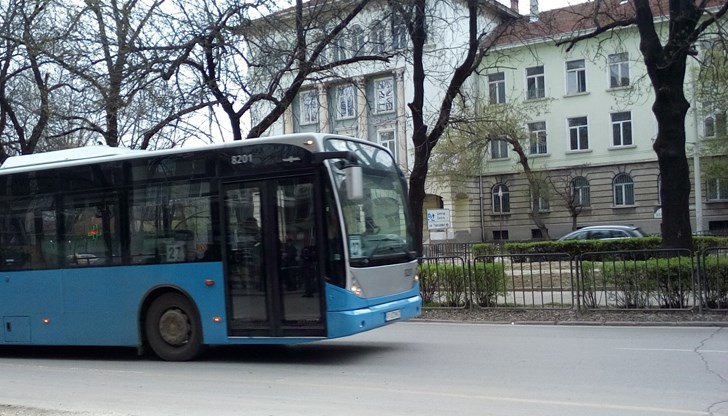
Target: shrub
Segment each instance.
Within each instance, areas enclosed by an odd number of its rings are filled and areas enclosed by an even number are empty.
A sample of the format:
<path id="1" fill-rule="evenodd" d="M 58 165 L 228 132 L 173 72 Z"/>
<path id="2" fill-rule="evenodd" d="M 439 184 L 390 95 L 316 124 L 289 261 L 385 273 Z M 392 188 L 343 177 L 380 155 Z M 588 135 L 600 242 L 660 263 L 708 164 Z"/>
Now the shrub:
<path id="1" fill-rule="evenodd" d="M 505 296 L 507 289 L 507 279 L 505 273 L 505 266 L 501 263 L 494 263 L 490 262 L 486 263 L 476 261 L 473 266 L 472 272 L 473 280 L 473 291 L 476 303 L 480 306 L 485 307 L 489 307 L 496 306 L 498 295 Z"/>
<path id="2" fill-rule="evenodd" d="M 618 307 L 629 308 L 647 308 L 651 306 L 651 300 L 656 299 L 659 305 L 664 308 L 682 308 L 687 307 L 690 294 L 694 293 L 693 274 L 693 263 L 691 257 L 671 257 L 669 258 L 653 258 L 645 260 L 629 260 L 603 263 L 603 274 L 606 284 L 613 286 Z"/>
<path id="3" fill-rule="evenodd" d="M 703 301 L 705 307 L 713 309 L 724 309 L 728 308 L 728 257 L 724 256 L 719 257 L 713 256 L 707 256 L 701 266 L 703 293 Z"/>
<path id="4" fill-rule="evenodd" d="M 463 263 L 455 262 L 429 262 L 420 264 L 419 270 L 421 289 L 423 301 L 426 306 L 437 306 L 458 307 L 467 306 L 468 275 Z"/>

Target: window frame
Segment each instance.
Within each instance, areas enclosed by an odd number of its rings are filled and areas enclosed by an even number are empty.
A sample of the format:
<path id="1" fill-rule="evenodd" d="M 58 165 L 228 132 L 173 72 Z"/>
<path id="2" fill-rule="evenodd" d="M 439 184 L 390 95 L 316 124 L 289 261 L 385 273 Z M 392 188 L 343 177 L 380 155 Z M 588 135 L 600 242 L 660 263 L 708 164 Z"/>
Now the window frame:
<path id="1" fill-rule="evenodd" d="M 546 121 L 535 121 L 527 123 L 527 127 L 529 132 L 529 155 L 543 155 L 548 154 L 548 147 Z"/>
<path id="2" fill-rule="evenodd" d="M 356 118 L 356 86 L 349 84 L 343 84 L 335 87 L 336 97 L 336 109 L 335 114 L 336 120 L 344 120 Z M 351 94 L 343 94 L 345 91 Z"/>
<path id="3" fill-rule="evenodd" d="M 489 145 L 489 152 L 491 160 L 503 160 L 509 158 L 509 143 L 505 139 L 499 138 L 491 139 Z M 495 143 L 498 146 L 494 146 Z"/>
<path id="4" fill-rule="evenodd" d="M 618 112 L 610 113 L 611 137 L 612 136 L 611 146 L 615 148 L 626 147 L 630 147 L 634 146 L 633 131 L 632 124 L 631 111 Z M 621 120 L 615 120 L 615 116 L 624 116 L 626 114 L 628 118 Z"/>
<path id="5" fill-rule="evenodd" d="M 319 120 L 319 109 L 318 92 L 314 89 L 303 91 L 299 94 L 299 125 L 307 125 L 318 124 Z M 314 111 L 307 114 L 307 109 L 310 109 L 309 105 L 313 105 Z M 305 97 L 311 97 L 310 100 Z"/>
<path id="6" fill-rule="evenodd" d="M 526 100 L 535 100 L 545 98 L 545 70 L 544 65 L 539 65 L 531 67 L 525 69 L 526 77 Z M 538 70 L 540 67 L 540 73 L 529 74 L 529 70 Z M 531 88 L 531 82 L 534 86 L 534 89 Z M 532 90 L 536 92 L 532 95 Z"/>
<path id="7" fill-rule="evenodd" d="M 408 39 L 408 35 L 406 23 L 396 11 L 392 10 L 391 25 L 391 32 L 392 46 L 393 50 L 401 50 L 407 48 Z"/>
<path id="8" fill-rule="evenodd" d="M 501 214 L 501 215 L 510 213 L 510 191 L 507 185 L 503 183 L 497 183 L 492 187 L 491 192 L 491 209 L 494 214 Z"/>
<path id="9" fill-rule="evenodd" d="M 570 60 L 565 62 L 566 74 L 566 96 L 588 93 L 586 71 L 586 59 L 576 59 L 574 60 Z M 574 68 L 569 68 L 570 64 L 580 64 L 582 66 Z M 572 83 L 575 88 L 575 90 L 572 90 Z"/>
<path id="10" fill-rule="evenodd" d="M 396 130 L 393 128 L 385 128 L 377 130 L 377 143 L 382 146 L 386 147 L 392 154 L 395 160 L 397 160 L 397 139 Z M 391 138 L 384 139 L 383 136 L 385 134 L 391 134 Z"/>
<path id="11" fill-rule="evenodd" d="M 579 116 L 567 118 L 568 135 L 569 141 L 568 152 L 574 152 L 586 151 L 590 150 L 589 145 L 588 116 Z M 582 119 L 584 120 L 584 124 L 572 125 L 572 122 L 576 122 Z M 585 146 L 582 146 L 583 142 L 585 142 Z M 574 146 L 576 143 L 576 149 Z"/>
<path id="12" fill-rule="evenodd" d="M 505 72 L 495 72 L 497 73 L 488 74 L 487 77 L 488 81 L 489 103 L 494 105 L 497 104 L 506 104 L 506 87 Z"/>
<path id="13" fill-rule="evenodd" d="M 535 193 L 533 189 L 530 190 L 530 194 L 531 210 L 535 206 L 540 213 L 550 212 L 550 197 L 547 189 L 539 189 Z"/>
<path id="14" fill-rule="evenodd" d="M 728 178 L 713 177 L 715 178 L 708 178 L 706 181 L 706 195 L 707 201 L 713 202 L 724 201 L 728 200 Z"/>
<path id="15" fill-rule="evenodd" d="M 359 25 L 353 25 L 349 31 L 348 35 L 350 40 L 351 49 L 351 53 L 352 57 L 360 56 L 364 54 L 367 40 L 367 35 L 365 30 Z"/>
<path id="16" fill-rule="evenodd" d="M 628 173 L 618 173 L 614 178 L 612 182 L 613 192 L 613 203 L 615 207 L 632 207 L 636 205 L 634 187 L 634 180 Z"/>
<path id="17" fill-rule="evenodd" d="M 375 114 L 386 114 L 395 112 L 395 85 L 393 77 L 389 77 L 385 78 L 379 78 L 374 80 L 375 108 Z M 388 97 L 382 97 L 381 91 L 382 93 L 381 85 L 385 84 L 386 82 L 390 82 L 391 86 Z M 382 105 L 383 99 L 386 104 L 389 100 L 391 103 L 391 108 L 383 110 L 380 108 Z"/>
<path id="18" fill-rule="evenodd" d="M 586 177 L 582 176 L 576 176 L 571 180 L 572 198 L 572 202 L 574 205 L 574 207 L 580 207 L 582 208 L 591 207 L 590 182 Z"/>
<path id="19" fill-rule="evenodd" d="M 608 66 L 609 88 L 613 89 L 629 87 L 631 83 L 629 64 L 629 52 L 618 52 L 613 54 L 609 54 L 607 58 Z"/>

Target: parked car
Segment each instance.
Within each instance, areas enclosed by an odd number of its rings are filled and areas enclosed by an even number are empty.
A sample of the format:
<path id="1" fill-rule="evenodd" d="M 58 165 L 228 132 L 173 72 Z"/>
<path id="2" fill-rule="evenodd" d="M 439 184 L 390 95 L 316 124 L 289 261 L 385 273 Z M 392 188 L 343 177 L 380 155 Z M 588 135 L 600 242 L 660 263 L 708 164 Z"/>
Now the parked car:
<path id="1" fill-rule="evenodd" d="M 598 226 L 587 226 L 572 232 L 558 239 L 559 241 L 568 240 L 598 240 L 624 238 L 645 237 L 646 235 L 640 228 L 632 226 L 620 225 L 600 225 Z"/>

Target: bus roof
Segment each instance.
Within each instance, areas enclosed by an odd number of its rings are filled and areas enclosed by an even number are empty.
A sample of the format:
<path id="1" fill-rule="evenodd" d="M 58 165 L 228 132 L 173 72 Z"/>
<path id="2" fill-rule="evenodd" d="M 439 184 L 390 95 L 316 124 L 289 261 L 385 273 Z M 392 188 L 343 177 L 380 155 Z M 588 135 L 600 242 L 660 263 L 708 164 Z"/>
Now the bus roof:
<path id="1" fill-rule="evenodd" d="M 65 162 L 85 160 L 101 158 L 110 156 L 129 155 L 139 153 L 147 153 L 145 151 L 114 147 L 102 146 L 89 146 L 85 147 L 67 149 L 26 155 L 10 156 L 0 167 L 0 169 L 12 169 L 24 167 L 38 167 L 43 165 L 56 164 Z"/>
<path id="2" fill-rule="evenodd" d="M 270 136 L 198 147 L 165 149 L 149 151 L 115 147 L 110 147 L 103 145 L 74 148 L 27 155 L 11 156 L 0 166 L 0 175 L 8 173 L 56 168 L 60 167 L 80 165 L 90 163 L 121 160 L 176 154 L 244 146 L 248 144 L 259 144 L 267 142 L 274 143 L 301 144 L 306 140 L 319 139 L 326 137 L 337 137 L 361 141 L 363 140 L 334 134 L 316 133 L 298 133 L 276 136 Z M 311 147 L 311 151 L 320 151 L 321 148 Z"/>

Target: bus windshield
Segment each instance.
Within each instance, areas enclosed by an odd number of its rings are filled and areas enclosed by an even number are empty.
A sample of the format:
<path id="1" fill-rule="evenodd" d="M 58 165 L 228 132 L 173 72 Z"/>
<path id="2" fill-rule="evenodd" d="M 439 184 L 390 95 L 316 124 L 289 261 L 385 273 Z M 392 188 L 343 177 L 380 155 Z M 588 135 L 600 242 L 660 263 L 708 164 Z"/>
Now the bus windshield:
<path id="1" fill-rule="evenodd" d="M 356 200 L 350 199 L 347 194 L 345 181 L 346 176 L 342 165 L 333 160 L 328 162 L 334 177 L 343 215 L 349 253 L 352 265 L 359 267 L 378 265 L 397 262 L 414 260 L 414 242 L 405 192 L 406 192 L 404 180 L 391 154 L 384 149 L 359 142 L 332 138 L 327 141 L 327 151 L 349 151 L 355 153 L 362 167 L 364 190 L 364 197 Z"/>

